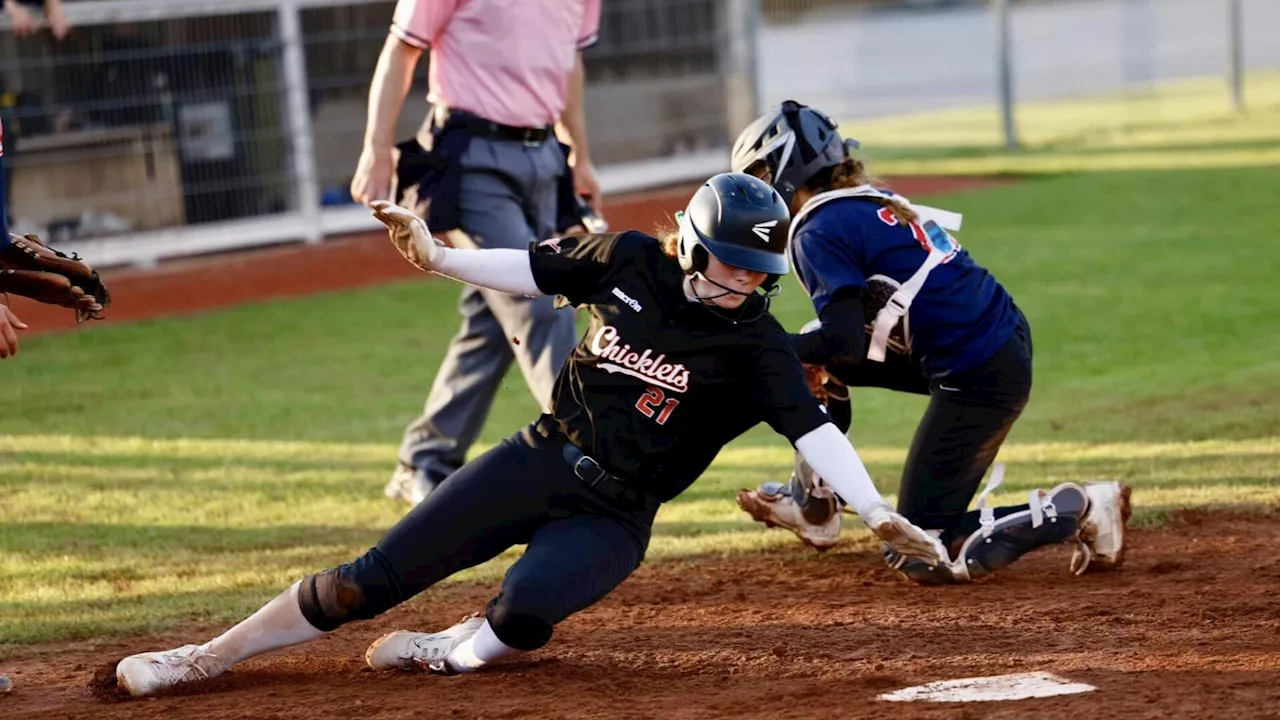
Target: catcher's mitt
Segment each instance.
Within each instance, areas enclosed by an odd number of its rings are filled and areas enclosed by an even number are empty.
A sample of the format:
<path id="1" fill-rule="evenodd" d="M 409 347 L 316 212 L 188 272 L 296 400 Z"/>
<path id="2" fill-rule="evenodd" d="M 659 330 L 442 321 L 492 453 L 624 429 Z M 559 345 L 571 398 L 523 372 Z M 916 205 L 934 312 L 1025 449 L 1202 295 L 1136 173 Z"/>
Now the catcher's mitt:
<path id="1" fill-rule="evenodd" d="M 901 286 L 898 282 L 884 275 L 873 275 L 866 280 L 868 285 L 865 301 L 867 338 L 869 342 L 874 330 L 874 322 L 879 312 L 887 303 L 889 299 Z M 891 330 L 887 344 L 888 350 L 904 355 L 910 355 L 910 323 L 909 314 L 903 316 L 897 325 Z"/>
<path id="2" fill-rule="evenodd" d="M 813 396 L 821 402 L 825 404 L 828 399 L 828 392 L 826 386 L 831 380 L 824 366 L 816 365 L 804 364 L 804 368 L 809 389 Z"/>
<path id="3" fill-rule="evenodd" d="M 101 311 L 111 304 L 110 294 L 97 272 L 75 254 L 68 255 L 48 247 L 33 235 L 19 236 L 11 235 L 11 244 L 0 249 L 0 291 L 22 296 L 44 303 L 70 308 L 75 311 L 77 322 L 99 318 Z"/>

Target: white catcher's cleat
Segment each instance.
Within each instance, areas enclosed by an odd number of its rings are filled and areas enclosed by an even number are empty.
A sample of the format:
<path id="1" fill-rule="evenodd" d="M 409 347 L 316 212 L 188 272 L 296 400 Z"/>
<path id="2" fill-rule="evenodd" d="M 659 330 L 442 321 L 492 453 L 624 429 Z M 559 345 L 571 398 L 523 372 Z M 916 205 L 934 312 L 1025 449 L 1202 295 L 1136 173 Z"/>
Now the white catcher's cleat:
<path id="1" fill-rule="evenodd" d="M 1071 568 L 1074 574 L 1080 575 L 1089 570 L 1105 570 L 1121 567 L 1124 559 L 1124 535 L 1125 525 L 1131 515 L 1131 488 L 1118 481 L 1103 482 L 1084 482 L 1084 489 L 1090 503 L 1085 515 L 1080 521 L 1079 536 L 1080 542 L 1072 559 Z"/>
<path id="2" fill-rule="evenodd" d="M 142 697 L 179 686 L 214 677 L 222 673 L 223 669 L 215 656 L 202 645 L 187 645 L 176 649 L 167 651 L 142 653 L 130 656 L 120 661 L 116 669 L 117 684 L 134 697 Z"/>
<path id="3" fill-rule="evenodd" d="M 947 565 L 950 561 L 949 553 L 939 539 L 913 524 L 903 516 L 884 504 L 877 504 L 863 520 L 871 531 L 900 555 L 921 560 L 932 566 Z"/>
<path id="4" fill-rule="evenodd" d="M 410 670 L 424 668 L 434 672 L 448 674 L 450 671 L 445 661 L 450 652 L 460 644 L 474 635 L 486 621 L 483 615 L 466 619 L 443 631 L 433 634 L 405 631 L 396 631 L 383 636 L 370 645 L 366 652 L 365 659 L 370 668 L 377 670 L 389 670 L 393 669 Z"/>
<path id="5" fill-rule="evenodd" d="M 839 510 L 833 508 L 829 518 L 821 524 L 811 523 L 804 515 L 803 510 L 789 491 L 789 487 L 780 483 L 766 483 L 756 490 L 738 490 L 737 504 L 755 520 L 763 523 L 768 527 L 781 527 L 791 531 L 805 543 L 819 551 L 825 551 L 837 545 L 841 528 L 841 516 Z M 813 498 L 820 498 L 824 491 L 830 499 L 835 497 L 823 486 L 812 491 Z"/>

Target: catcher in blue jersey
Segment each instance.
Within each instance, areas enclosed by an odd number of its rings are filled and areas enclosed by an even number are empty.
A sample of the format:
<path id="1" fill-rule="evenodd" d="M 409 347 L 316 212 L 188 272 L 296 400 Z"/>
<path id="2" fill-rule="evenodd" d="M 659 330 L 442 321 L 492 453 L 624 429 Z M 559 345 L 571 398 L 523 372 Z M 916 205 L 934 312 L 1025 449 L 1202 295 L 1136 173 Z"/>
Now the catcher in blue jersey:
<path id="1" fill-rule="evenodd" d="M 1032 385 L 1032 339 L 1028 321 L 1005 288 L 947 232 L 960 230 L 960 215 L 916 204 L 871 181 L 862 162 L 852 155 L 859 143 L 843 139 L 828 116 L 815 109 L 790 100 L 770 109 L 739 135 L 732 153 L 733 171 L 750 173 L 771 183 L 789 204 L 793 217 L 788 252 L 818 317 L 793 338 L 794 348 L 810 370 L 811 386 L 846 433 L 851 419 L 848 388 L 870 386 L 930 396 L 930 402 L 912 441 L 901 478 L 898 511 L 939 538 L 951 553 L 951 564 L 930 566 L 885 549 L 886 561 L 908 579 L 927 585 L 967 582 L 1007 566 L 1034 549 L 1054 543 L 1075 542 L 1072 571 L 1118 567 L 1123 562 L 1124 526 L 1129 514 L 1129 489 L 1117 482 L 1063 483 L 1049 490 L 1031 491 L 1028 504 L 990 509 L 982 496 L 975 511 L 968 509 L 1006 437 L 1028 402 Z M 799 457 L 789 483 L 770 482 L 738 494 L 739 505 L 760 522 L 789 529 L 819 551 L 834 546 L 840 532 L 842 501 Z M 1004 466 L 996 465 L 986 492 L 999 485 Z"/>

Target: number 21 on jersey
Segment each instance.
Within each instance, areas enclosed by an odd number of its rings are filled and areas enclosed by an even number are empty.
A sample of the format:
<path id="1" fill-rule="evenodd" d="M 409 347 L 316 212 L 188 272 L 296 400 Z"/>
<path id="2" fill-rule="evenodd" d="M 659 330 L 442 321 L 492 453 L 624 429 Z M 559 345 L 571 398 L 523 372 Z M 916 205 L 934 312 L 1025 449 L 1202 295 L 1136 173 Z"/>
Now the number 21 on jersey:
<path id="1" fill-rule="evenodd" d="M 650 386 L 646 393 L 641 396 L 634 407 L 647 417 L 652 418 L 660 425 L 665 425 L 680 401 L 676 398 L 666 398 L 664 392 L 659 388 Z"/>

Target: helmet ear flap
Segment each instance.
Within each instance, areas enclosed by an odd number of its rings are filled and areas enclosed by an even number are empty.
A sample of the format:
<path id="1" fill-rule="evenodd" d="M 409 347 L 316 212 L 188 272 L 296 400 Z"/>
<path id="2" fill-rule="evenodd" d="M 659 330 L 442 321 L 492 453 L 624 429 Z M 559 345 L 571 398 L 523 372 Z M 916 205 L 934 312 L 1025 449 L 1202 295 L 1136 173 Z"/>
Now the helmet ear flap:
<path id="1" fill-rule="evenodd" d="M 709 252 L 703 245 L 699 244 L 692 247 L 692 267 L 693 271 L 701 273 L 706 271 L 709 264 Z"/>
<path id="2" fill-rule="evenodd" d="M 680 227 L 678 238 L 677 251 L 678 259 L 682 269 L 686 272 L 705 272 L 709 262 L 709 251 L 696 239 L 694 231 L 686 226 L 690 221 L 684 211 L 678 211 L 675 216 Z"/>

